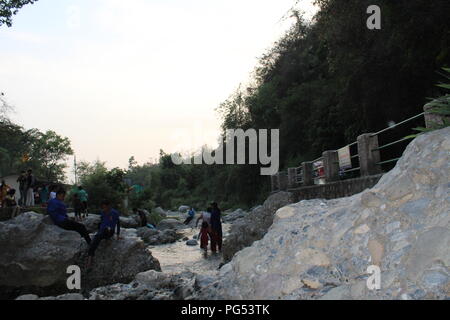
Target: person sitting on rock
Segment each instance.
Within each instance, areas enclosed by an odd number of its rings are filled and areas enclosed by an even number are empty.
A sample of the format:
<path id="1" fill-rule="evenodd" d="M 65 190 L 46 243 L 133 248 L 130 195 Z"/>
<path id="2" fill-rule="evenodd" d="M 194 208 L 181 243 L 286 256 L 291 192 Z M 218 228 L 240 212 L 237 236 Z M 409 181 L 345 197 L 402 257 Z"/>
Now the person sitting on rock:
<path id="1" fill-rule="evenodd" d="M 140 226 L 143 227 L 147 227 L 148 225 L 147 219 L 146 215 L 144 211 L 136 208 L 134 208 L 132 209 L 134 214 L 139 216 L 140 222 Z"/>
<path id="2" fill-rule="evenodd" d="M 47 212 L 51 218 L 55 225 L 65 230 L 78 232 L 86 241 L 89 245 L 91 243 L 91 239 L 88 232 L 86 228 L 83 224 L 77 222 L 70 219 L 67 214 L 67 207 L 64 202 L 66 191 L 63 189 L 59 189 L 56 193 L 56 197 L 48 202 Z"/>
<path id="3" fill-rule="evenodd" d="M 20 214 L 20 208 L 17 203 L 15 197 L 16 190 L 14 189 L 10 189 L 4 199 L 4 207 L 11 211 L 11 220 Z"/>
<path id="4" fill-rule="evenodd" d="M 188 212 L 188 216 L 186 220 L 184 222 L 185 225 L 189 225 L 189 223 L 193 220 L 195 216 L 195 212 L 194 208 L 190 208 L 190 210 Z"/>
<path id="5" fill-rule="evenodd" d="M 102 240 L 107 240 L 112 238 L 117 229 L 117 240 L 121 239 L 120 236 L 120 215 L 118 211 L 112 208 L 110 201 L 103 201 L 101 205 L 102 212 L 101 213 L 101 221 L 98 232 L 96 234 L 90 246 L 88 254 L 88 267 L 91 266 L 92 262 L 95 252 L 99 245 Z"/>
<path id="6" fill-rule="evenodd" d="M 199 236 L 200 242 L 200 248 L 204 250 L 204 255 L 205 259 L 207 257 L 208 247 L 210 235 L 210 227 L 208 223 L 204 221 L 202 224 L 202 226 L 198 238 Z"/>

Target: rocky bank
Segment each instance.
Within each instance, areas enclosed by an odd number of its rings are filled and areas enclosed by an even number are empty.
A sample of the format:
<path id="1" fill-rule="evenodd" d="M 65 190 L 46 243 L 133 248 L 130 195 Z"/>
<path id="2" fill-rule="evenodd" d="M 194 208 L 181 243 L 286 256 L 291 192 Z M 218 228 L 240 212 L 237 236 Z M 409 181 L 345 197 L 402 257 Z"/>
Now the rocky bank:
<path id="1" fill-rule="evenodd" d="M 133 229 L 124 229 L 122 233 L 123 240 L 102 241 L 96 254 L 94 266 L 90 270 L 84 269 L 87 246 L 77 233 L 64 230 L 54 225 L 47 216 L 30 212 L 21 215 L 12 220 L 0 222 L 0 292 L 3 298 L 16 297 L 21 294 L 55 295 L 67 292 L 66 282 L 68 275 L 66 271 L 68 266 L 77 265 L 82 268 L 83 290 L 88 290 L 101 286 L 120 282 L 126 283 L 134 279 L 135 275 L 141 272 L 151 270 L 161 270 L 158 260 L 153 257 L 142 240 Z"/>
<path id="2" fill-rule="evenodd" d="M 374 188 L 351 197 L 327 201 L 323 200 L 303 201 L 283 207 L 276 212 L 274 222 L 263 239 L 237 253 L 231 262 L 221 268 L 220 275 L 198 290 L 197 298 L 234 299 L 450 299 L 450 127 L 417 137 L 408 147 L 394 169 L 385 175 Z M 367 268 L 372 265 L 380 266 L 381 272 L 381 290 L 369 290 L 367 286 L 368 273 Z"/>

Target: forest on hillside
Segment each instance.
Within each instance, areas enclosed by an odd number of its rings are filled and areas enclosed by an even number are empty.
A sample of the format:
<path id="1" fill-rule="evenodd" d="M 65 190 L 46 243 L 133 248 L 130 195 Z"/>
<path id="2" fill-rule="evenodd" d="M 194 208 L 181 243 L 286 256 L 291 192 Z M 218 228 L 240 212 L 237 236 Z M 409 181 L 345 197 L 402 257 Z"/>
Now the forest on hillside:
<path id="1" fill-rule="evenodd" d="M 261 56 L 248 85 L 241 85 L 216 109 L 222 120 L 222 129 L 280 129 L 280 170 L 317 158 L 324 151 L 338 148 L 354 141 L 362 133 L 373 132 L 422 112 L 428 97 L 438 97 L 443 91 L 434 85 L 442 81 L 441 68 L 450 65 L 450 2 L 446 0 L 373 0 L 317 0 L 318 12 L 312 21 L 306 21 L 299 10 L 300 0 L 290 12 L 296 21 L 283 37 Z M 159 206 L 170 209 L 185 203 L 202 209 L 210 200 L 218 201 L 223 208 L 236 207 L 247 208 L 262 202 L 270 191 L 269 177 L 260 175 L 260 165 L 174 165 L 169 154 L 161 150 L 159 164 L 137 164 L 131 156 L 128 168 L 108 170 L 103 162 L 81 163 L 78 174 L 81 182 L 91 194 L 106 190 L 116 200 L 131 186 L 139 186 L 139 190 L 130 192 L 131 205 L 149 208 Z M 381 8 L 382 30 L 369 30 L 366 25 L 368 15 L 366 9 L 375 3 Z"/>
<path id="2" fill-rule="evenodd" d="M 294 8 L 291 13 L 297 19 L 289 31 L 266 52 L 262 55 L 253 73 L 251 85 L 239 88 L 217 109 L 223 120 L 221 129 L 249 128 L 280 129 L 280 159 L 281 169 L 299 165 L 303 161 L 309 161 L 321 155 L 323 151 L 336 149 L 354 141 L 360 133 L 374 132 L 422 112 L 428 97 L 435 97 L 442 94 L 442 90 L 434 85 L 444 80 L 439 70 L 450 65 L 450 2 L 445 0 L 383 0 L 377 1 L 382 13 L 382 30 L 369 30 L 366 25 L 368 16 L 366 10 L 374 1 L 362 0 L 318 0 L 319 11 L 312 22 L 305 21 L 299 11 Z M 250 165 L 176 166 L 172 165 L 169 157 L 162 152 L 160 164 L 156 167 L 149 165 L 130 167 L 130 174 L 137 182 L 154 186 L 149 192 L 156 203 L 173 207 L 184 202 L 201 205 L 210 200 L 216 200 L 227 206 L 248 207 L 262 202 L 268 194 L 270 186 L 269 177 L 260 175 L 259 166 Z M 402 134 L 407 135 L 419 122 L 411 124 Z M 144 175 L 146 171 L 155 173 L 151 175 Z"/>

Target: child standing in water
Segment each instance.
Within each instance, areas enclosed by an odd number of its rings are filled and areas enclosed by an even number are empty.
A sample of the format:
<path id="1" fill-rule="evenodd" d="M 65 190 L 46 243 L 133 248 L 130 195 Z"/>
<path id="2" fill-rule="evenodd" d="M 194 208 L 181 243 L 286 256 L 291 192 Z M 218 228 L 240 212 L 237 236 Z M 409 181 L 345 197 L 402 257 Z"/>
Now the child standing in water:
<path id="1" fill-rule="evenodd" d="M 209 225 L 208 223 L 204 221 L 202 224 L 202 225 L 199 236 L 200 242 L 200 248 L 204 250 L 204 257 L 207 258 L 208 245 L 209 241 Z"/>

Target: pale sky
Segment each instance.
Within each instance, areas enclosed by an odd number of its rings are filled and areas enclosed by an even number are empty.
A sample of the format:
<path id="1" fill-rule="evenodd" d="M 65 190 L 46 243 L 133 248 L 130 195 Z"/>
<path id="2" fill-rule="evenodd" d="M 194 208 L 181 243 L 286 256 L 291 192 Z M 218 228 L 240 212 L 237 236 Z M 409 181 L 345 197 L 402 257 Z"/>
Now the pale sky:
<path id="1" fill-rule="evenodd" d="M 296 1 L 291 0 L 40 0 L 34 4 L 25 6 L 14 18 L 12 27 L 0 26 L 0 91 L 6 93 L 6 98 L 16 109 L 13 119 L 26 128 L 50 129 L 70 138 L 78 160 L 92 161 L 99 159 L 106 162 L 109 167 L 127 167 L 129 157 L 133 155 L 140 164 L 157 158 L 160 149 L 170 152 L 199 148 L 202 144 L 215 145 L 219 132 L 220 120 L 215 110 L 242 82 L 246 82 L 259 57 L 285 31 L 292 21 L 281 20 Z M 314 9 L 309 0 L 303 0 L 302 9 L 311 15 Z"/>

